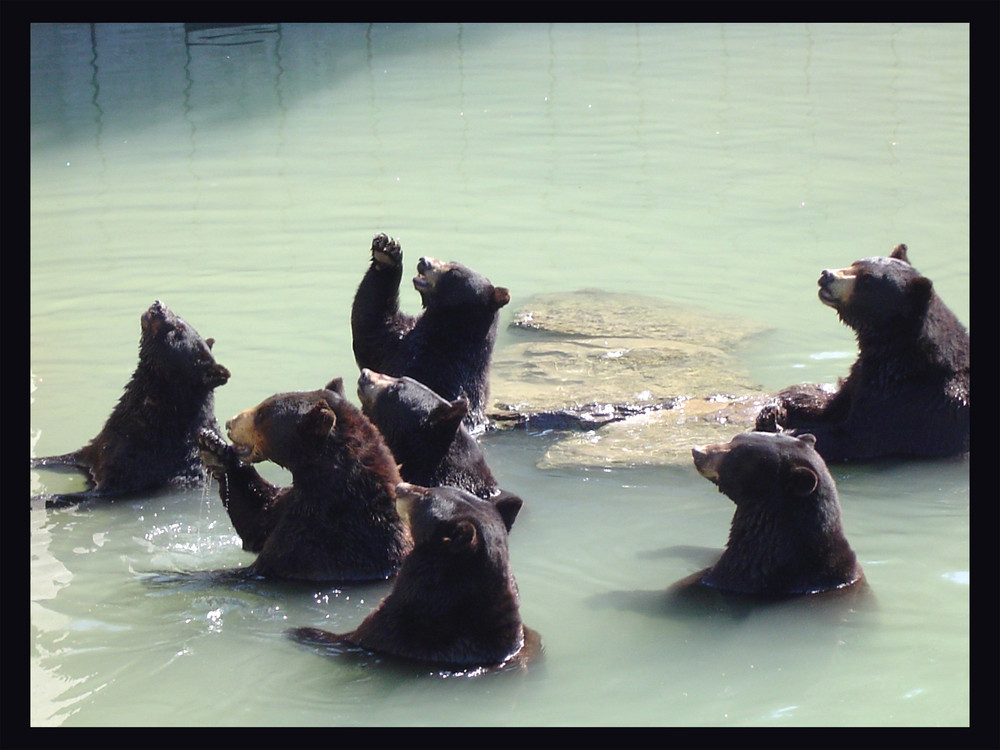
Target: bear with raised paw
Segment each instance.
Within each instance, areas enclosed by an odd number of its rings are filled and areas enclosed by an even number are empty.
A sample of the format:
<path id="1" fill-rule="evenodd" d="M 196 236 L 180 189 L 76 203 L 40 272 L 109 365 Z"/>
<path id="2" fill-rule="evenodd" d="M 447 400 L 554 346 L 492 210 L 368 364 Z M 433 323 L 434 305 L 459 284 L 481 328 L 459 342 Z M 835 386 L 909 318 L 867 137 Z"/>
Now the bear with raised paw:
<path id="1" fill-rule="evenodd" d="M 468 399 L 462 397 L 449 401 L 414 379 L 407 377 L 398 378 L 371 371 L 365 367 L 358 380 L 358 394 L 363 411 L 381 432 L 400 467 L 400 474 L 406 482 L 426 487 L 455 486 L 487 500 L 502 493 L 484 457 L 482 449 L 462 422 L 468 410 Z"/>
<path id="2" fill-rule="evenodd" d="M 397 505 L 411 528 L 414 546 L 395 579 L 392 590 L 354 631 L 341 635 L 310 627 L 292 629 L 288 636 L 304 645 L 326 647 L 346 646 L 444 668 L 472 669 L 477 668 L 503 669 L 524 667 L 541 652 L 539 634 L 523 625 L 519 611 L 519 592 L 509 565 L 507 535 L 522 504 L 518 498 L 502 498 L 492 502 L 452 487 L 426 488 L 402 482 L 396 489 Z"/>
<path id="3" fill-rule="evenodd" d="M 31 459 L 31 467 L 72 469 L 85 473 L 89 488 L 82 492 L 40 496 L 31 502 L 44 498 L 46 507 L 67 505 L 96 497 L 109 498 L 172 486 L 198 486 L 206 477 L 199 455 L 198 436 L 202 429 L 218 430 L 214 412 L 214 389 L 228 381 L 231 373 L 216 361 L 212 353 L 213 339 L 203 339 L 194 328 L 157 300 L 142 314 L 138 364 L 120 399 L 97 436 L 87 445 L 71 453 Z"/>
<path id="4" fill-rule="evenodd" d="M 764 432 L 749 432 L 736 435 L 729 443 L 692 448 L 695 469 L 733 501 L 736 507 L 726 548 L 716 564 L 685 581 L 731 593 L 758 596 L 779 597 L 830 592 L 863 583 L 863 571 L 843 531 L 837 486 L 817 450 L 812 435 L 791 436 Z"/>
<path id="5" fill-rule="evenodd" d="M 456 262 L 444 262 L 428 257 L 419 258 L 413 284 L 421 297 L 423 311 L 414 317 L 399 310 L 399 287 L 402 275 L 402 252 L 398 241 L 379 233 L 372 241 L 370 265 L 358 288 L 353 302 L 351 320 L 355 358 L 359 367 L 397 377 L 410 376 L 446 399 L 453 400 L 464 396 L 470 402 L 465 424 L 475 433 L 487 426 L 486 408 L 489 388 L 488 380 L 500 309 L 510 301 L 509 290 L 494 286 L 487 278 Z"/>
<path id="6" fill-rule="evenodd" d="M 259 553 L 249 570 L 256 575 L 289 579 L 342 582 L 384 580 L 395 574 L 411 546 L 410 532 L 396 510 L 395 487 L 401 481 L 394 458 L 377 430 L 359 410 L 344 398 L 342 381 L 338 377 L 318 391 L 278 393 L 225 423 L 232 445 L 227 445 L 214 430 L 203 430 L 200 441 L 202 460 L 219 483 L 220 496 L 246 551 Z M 292 486 L 280 488 L 261 477 L 252 464 L 268 459 L 292 472 Z"/>
<path id="7" fill-rule="evenodd" d="M 808 433 L 815 435 L 817 451 L 829 462 L 893 456 L 933 457 L 966 454 L 970 448 L 970 365 L 968 332 L 935 292 L 931 281 L 909 265 L 906 245 L 898 245 L 889 256 L 860 259 L 847 268 L 823 271 L 818 281 L 820 301 L 836 310 L 841 320 L 855 331 L 860 354 L 839 388 L 809 384 L 792 386 L 778 393 L 756 416 L 757 431 L 786 431 L 793 435 Z"/>

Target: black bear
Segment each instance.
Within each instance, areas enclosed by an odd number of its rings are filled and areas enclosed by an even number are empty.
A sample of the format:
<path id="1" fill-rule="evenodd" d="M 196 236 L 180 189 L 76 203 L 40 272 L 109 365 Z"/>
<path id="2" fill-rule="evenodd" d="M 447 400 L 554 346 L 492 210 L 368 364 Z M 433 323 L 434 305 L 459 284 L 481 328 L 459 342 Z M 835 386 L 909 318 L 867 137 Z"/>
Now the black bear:
<path id="1" fill-rule="evenodd" d="M 479 445 L 462 423 L 468 409 L 468 400 L 463 396 L 449 402 L 421 383 L 409 377 L 396 378 L 364 368 L 358 380 L 358 393 L 363 411 L 381 432 L 400 467 L 400 474 L 406 482 L 426 487 L 454 486 L 485 499 L 493 499 L 501 492 Z"/>
<path id="2" fill-rule="evenodd" d="M 392 590 L 353 632 L 340 635 L 313 628 L 295 628 L 288 634 L 299 643 L 312 646 L 356 646 L 371 652 L 449 668 L 521 668 L 539 654 L 541 646 L 538 634 L 523 625 L 519 611 L 519 592 L 508 562 L 507 534 L 522 504 L 518 498 L 500 498 L 494 503 L 453 487 L 426 488 L 404 483 L 396 487 L 397 505 L 410 524 L 414 545 L 395 579 Z"/>
<path id="3" fill-rule="evenodd" d="M 120 399 L 97 436 L 87 445 L 72 453 L 31 459 L 31 467 L 72 468 L 86 473 L 89 489 L 82 492 L 43 496 L 47 507 L 70 504 L 94 497 L 109 497 L 152 490 L 170 485 L 194 486 L 206 480 L 199 454 L 198 437 L 202 429 L 219 429 L 214 414 L 214 389 L 228 381 L 230 372 L 215 360 L 212 351 L 213 339 L 203 339 L 196 330 L 160 301 L 156 301 L 142 314 L 138 364 Z"/>
<path id="4" fill-rule="evenodd" d="M 413 283 L 422 300 L 423 310 L 418 316 L 409 316 L 399 311 L 399 286 L 402 274 L 402 253 L 398 241 L 379 233 L 372 241 L 370 265 L 358 288 L 353 302 L 351 318 L 355 358 L 359 367 L 398 377 L 410 376 L 450 401 L 465 396 L 470 404 L 464 423 L 475 433 L 485 427 L 489 372 L 500 310 L 511 299 L 508 289 L 493 286 L 487 278 L 456 262 L 443 262 L 427 257 L 420 258 Z"/>
<path id="5" fill-rule="evenodd" d="M 215 431 L 203 430 L 200 442 L 203 461 L 219 483 L 220 495 L 245 550 L 259 554 L 249 571 L 258 576 L 315 581 L 364 581 L 388 579 L 395 573 L 411 545 L 409 531 L 395 509 L 395 486 L 401 481 L 396 463 L 377 430 L 361 412 L 344 398 L 342 382 L 338 377 L 321 390 L 275 394 L 225 423 L 232 445 L 227 445 Z M 292 472 L 292 485 L 281 489 L 262 478 L 251 464 L 268 459 Z"/>
<path id="6" fill-rule="evenodd" d="M 837 487 L 820 455 L 816 451 L 813 436 L 806 434 L 797 437 L 767 432 L 749 432 L 736 435 L 729 443 L 692 448 L 694 464 L 700 474 L 717 485 L 736 505 L 726 549 L 715 565 L 685 580 L 731 593 L 777 597 L 840 590 L 863 581 L 863 571 L 843 532 Z"/>
<path id="7" fill-rule="evenodd" d="M 937 295 L 930 280 L 910 266 L 905 245 L 898 245 L 889 256 L 860 259 L 847 268 L 823 271 L 819 279 L 819 300 L 835 309 L 843 322 L 855 331 L 860 354 L 838 389 L 809 384 L 793 386 L 778 393 L 757 415 L 756 430 L 764 431 L 787 430 L 793 435 L 807 432 L 816 436 L 816 448 L 827 462 L 894 456 L 930 457 L 959 455 L 969 452 L 970 373 L 969 336 L 965 328 Z"/>

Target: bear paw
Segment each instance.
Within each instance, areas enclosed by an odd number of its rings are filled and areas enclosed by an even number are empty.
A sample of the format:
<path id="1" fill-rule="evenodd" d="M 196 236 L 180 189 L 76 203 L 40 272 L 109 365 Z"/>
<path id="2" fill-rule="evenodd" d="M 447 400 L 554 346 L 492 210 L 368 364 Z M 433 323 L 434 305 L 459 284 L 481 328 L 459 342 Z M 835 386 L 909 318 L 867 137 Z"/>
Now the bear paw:
<path id="1" fill-rule="evenodd" d="M 238 464 L 239 460 L 233 448 L 229 445 L 213 430 L 205 428 L 200 431 L 198 441 L 201 460 L 208 471 L 216 478 L 223 474 L 230 468 Z"/>
<path id="2" fill-rule="evenodd" d="M 777 399 L 772 399 L 761 409 L 756 418 L 755 427 L 755 431 L 768 432 L 782 432 L 782 424 L 786 418 L 786 412 L 783 403 Z"/>
<path id="3" fill-rule="evenodd" d="M 398 267 L 402 265 L 402 252 L 398 240 L 392 238 L 383 233 L 380 233 L 373 238 L 371 247 L 372 259 L 376 266 L 380 269 L 385 269 L 394 267 Z"/>

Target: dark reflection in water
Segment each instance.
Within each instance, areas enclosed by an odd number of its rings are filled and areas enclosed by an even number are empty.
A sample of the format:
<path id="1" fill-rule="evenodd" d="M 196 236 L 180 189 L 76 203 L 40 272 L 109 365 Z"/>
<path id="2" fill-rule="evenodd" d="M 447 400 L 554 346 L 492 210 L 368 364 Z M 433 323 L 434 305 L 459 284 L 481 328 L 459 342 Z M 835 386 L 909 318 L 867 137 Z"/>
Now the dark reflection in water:
<path id="1" fill-rule="evenodd" d="M 183 109 L 187 122 L 200 118 L 217 122 L 284 113 L 296 101 L 366 67 L 371 75 L 373 55 L 391 56 L 397 48 L 410 53 L 424 46 L 457 47 L 460 61 L 469 36 L 474 41 L 495 34 L 500 27 L 478 25 L 470 29 L 460 25 L 288 24 L 33 24 L 30 35 L 31 72 L 30 103 L 33 146 L 44 146 L 92 134 L 112 113 L 123 132 L 162 122 L 176 106 Z M 95 123 L 92 110 L 96 105 L 101 122 Z"/>

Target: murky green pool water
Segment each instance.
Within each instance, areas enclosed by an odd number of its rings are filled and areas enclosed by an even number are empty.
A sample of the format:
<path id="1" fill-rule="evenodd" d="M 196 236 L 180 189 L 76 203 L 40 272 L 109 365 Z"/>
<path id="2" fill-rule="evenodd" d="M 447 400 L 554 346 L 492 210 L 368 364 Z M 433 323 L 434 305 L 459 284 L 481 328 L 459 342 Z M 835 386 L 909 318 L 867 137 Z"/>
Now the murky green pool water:
<path id="1" fill-rule="evenodd" d="M 31 27 L 31 452 L 37 456 L 73 450 L 97 433 L 135 365 L 141 311 L 159 298 L 216 342 L 215 354 L 234 374 L 215 398 L 221 420 L 277 391 L 318 388 L 337 374 L 354 381 L 348 313 L 374 232 L 400 236 L 408 268 L 422 255 L 459 260 L 512 290 L 512 305 L 536 293 L 590 288 L 638 294 L 754 320 L 770 330 L 739 355 L 763 389 L 844 376 L 855 354 L 853 335 L 815 297 L 818 272 L 908 243 L 911 258 L 965 324 L 969 324 L 969 33 L 967 25 L 280 25 L 199 31 L 178 25 Z M 289 625 L 351 630 L 388 587 L 152 587 L 143 578 L 148 571 L 216 568 L 249 563 L 215 491 L 163 494 L 125 503 L 31 514 L 31 717 L 35 725 L 380 725 L 953 726 L 969 724 L 969 462 L 895 462 L 834 468 L 848 534 L 877 597 L 878 608 L 817 620 L 792 607 L 760 612 L 743 620 L 707 623 L 663 617 L 649 598 L 705 564 L 725 543 L 733 506 L 690 467 L 539 469 L 551 435 L 489 433 L 483 440 L 495 475 L 526 502 L 509 541 L 525 622 L 543 635 L 545 662 L 526 675 L 476 680 L 413 679 L 332 662 L 297 648 L 281 635 Z M 49 472 L 31 472 L 32 492 L 82 486 L 82 482 Z M 417 295 L 402 290 L 403 307 L 416 311 Z"/>

